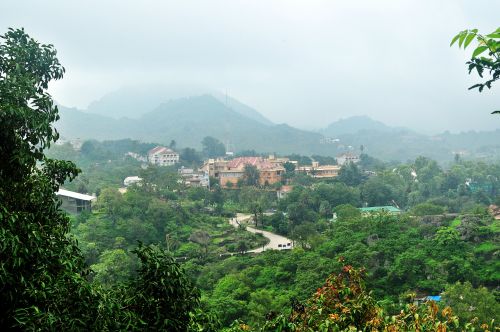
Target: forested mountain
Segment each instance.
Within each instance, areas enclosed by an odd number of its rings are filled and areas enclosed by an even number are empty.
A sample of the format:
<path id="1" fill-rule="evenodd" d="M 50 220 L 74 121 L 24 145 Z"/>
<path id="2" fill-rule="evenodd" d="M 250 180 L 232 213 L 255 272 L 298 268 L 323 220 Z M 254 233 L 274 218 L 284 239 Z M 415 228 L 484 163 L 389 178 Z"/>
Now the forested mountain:
<path id="1" fill-rule="evenodd" d="M 177 85 L 173 86 L 155 85 L 147 85 L 145 86 L 133 86 L 123 87 L 115 91 L 109 93 L 89 105 L 86 112 L 106 116 L 117 119 L 124 118 L 136 119 L 149 112 L 155 109 L 160 105 L 172 100 L 207 94 L 211 95 L 234 111 L 251 119 L 267 125 L 274 124 L 254 109 L 227 95 L 217 91 L 193 85 Z"/>
<path id="2" fill-rule="evenodd" d="M 126 118 L 116 119 L 107 116 L 84 112 L 75 108 L 68 108 L 63 106 L 59 106 L 59 111 L 61 115 L 61 119 L 57 122 L 56 127 L 63 137 L 72 139 L 79 138 L 88 138 L 103 139 L 122 138 L 127 136 L 127 132 L 123 132 L 124 128 L 132 125 L 135 121 Z"/>
<path id="3" fill-rule="evenodd" d="M 221 96 L 204 95 L 171 100 L 153 108 L 153 100 L 144 103 L 136 101 L 129 104 L 114 102 L 121 94 L 112 94 L 91 105 L 90 110 L 94 110 L 100 114 L 60 107 L 62 117 L 56 126 L 64 138 L 96 139 L 100 140 L 132 138 L 143 141 L 167 144 L 172 140 L 176 141 L 178 146 L 199 148 L 201 140 L 206 136 L 212 136 L 229 145 L 229 149 L 234 151 L 255 150 L 263 153 L 298 154 L 334 156 L 347 151 L 358 153 L 362 150 L 382 160 L 391 161 L 406 161 L 422 155 L 443 163 L 452 161 L 457 154 L 466 159 L 498 160 L 500 153 L 500 130 L 489 132 L 467 132 L 456 134 L 447 132 L 433 136 L 421 134 L 404 128 L 391 127 L 364 116 L 357 116 L 337 121 L 318 133 L 294 128 L 285 124 L 275 125 L 253 109 L 229 97 Z M 152 109 L 136 118 L 121 117 L 113 118 L 119 115 L 116 111 L 106 107 L 114 105 L 126 115 L 143 105 L 141 110 Z M 325 137 L 332 138 L 328 142 Z"/>
<path id="4" fill-rule="evenodd" d="M 271 126 L 275 124 L 265 117 L 260 113 L 253 108 L 243 103 L 232 97 L 215 92 L 211 94 L 220 101 L 226 104 L 226 106 L 230 108 L 236 112 L 251 119 L 259 122 L 263 124 Z"/>
<path id="5" fill-rule="evenodd" d="M 83 112 L 76 109 L 60 108 L 62 116 L 57 126 L 63 137 L 70 138 L 118 139 L 123 138 L 130 138 L 156 142 L 165 144 L 174 138 L 179 146 L 199 147 L 202 139 L 206 136 L 213 136 L 239 150 L 254 149 L 264 152 L 296 153 L 321 153 L 331 155 L 331 148 L 320 144 L 321 134 L 296 129 L 285 124 L 275 125 L 267 125 L 240 114 L 211 95 L 204 95 L 196 97 L 178 99 L 162 104 L 154 110 L 143 115 L 137 119 L 130 119 L 126 118 L 116 119 L 105 116 Z M 237 107 L 243 112 L 249 113 L 250 109 L 239 103 Z"/>
<path id="6" fill-rule="evenodd" d="M 500 157 L 500 130 L 485 132 L 475 132 L 473 131 L 453 134 L 448 132 L 432 136 L 421 134 L 403 129 L 391 132 L 369 131 L 365 130 L 359 131 L 354 134 L 349 134 L 341 135 L 341 141 L 347 142 L 354 147 L 359 147 L 363 145 L 364 151 L 379 158 L 386 161 L 391 160 L 406 161 L 414 158 L 419 155 L 434 159 L 440 162 L 447 162 L 453 160 L 457 154 L 462 158 L 467 159 L 497 161 Z"/>
<path id="7" fill-rule="evenodd" d="M 354 116 L 343 119 L 341 119 L 332 123 L 325 128 L 319 131 L 326 136 L 337 136 L 345 134 L 354 134 L 360 131 L 393 132 L 399 129 L 390 127 L 379 121 L 374 120 L 367 116 Z"/>

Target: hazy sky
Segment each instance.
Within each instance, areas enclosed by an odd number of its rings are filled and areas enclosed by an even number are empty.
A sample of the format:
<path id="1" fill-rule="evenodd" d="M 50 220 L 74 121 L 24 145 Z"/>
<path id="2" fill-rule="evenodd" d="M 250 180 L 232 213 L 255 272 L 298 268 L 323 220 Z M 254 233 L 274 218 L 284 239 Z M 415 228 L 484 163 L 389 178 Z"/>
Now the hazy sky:
<path id="1" fill-rule="evenodd" d="M 42 42 L 54 44 L 67 71 L 64 79 L 50 86 L 53 96 L 64 105 L 85 108 L 89 103 L 122 86 L 142 84 L 193 84 L 228 92 L 233 97 L 253 107 L 273 121 L 303 128 L 318 128 L 340 118 L 365 114 L 388 124 L 415 128 L 423 131 L 500 129 L 500 117 L 490 115 L 491 110 L 500 109 L 500 83 L 482 94 L 466 89 L 476 81 L 476 76 L 468 76 L 464 64 L 470 52 L 448 47 L 452 36 L 462 29 L 476 27 L 488 33 L 500 26 L 500 1 L 474 0 L 466 1 L 406 0 L 278 1 L 273 0 L 251 1 L 227 0 L 132 1 L 2 0 L 0 4 L 0 29 L 2 34 L 9 27 L 24 27 L 28 33 Z"/>

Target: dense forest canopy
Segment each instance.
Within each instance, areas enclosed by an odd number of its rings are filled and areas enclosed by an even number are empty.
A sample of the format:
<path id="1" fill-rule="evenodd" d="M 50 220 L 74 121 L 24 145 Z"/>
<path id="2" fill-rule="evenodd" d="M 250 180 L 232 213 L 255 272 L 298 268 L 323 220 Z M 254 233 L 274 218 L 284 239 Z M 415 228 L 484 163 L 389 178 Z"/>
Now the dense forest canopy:
<path id="1" fill-rule="evenodd" d="M 108 159 L 114 149 L 104 148 L 103 156 L 88 156 L 85 151 L 74 152 L 73 159 L 90 166 L 82 172 L 93 172 L 86 185 L 90 188 L 101 188 L 94 213 L 80 216 L 73 221 L 73 230 L 97 279 L 107 283 L 134 275 L 137 263 L 130 252 L 137 238 L 146 243 L 162 243 L 180 260 L 201 291 L 202 306 L 217 314 L 223 325 L 229 326 L 236 319 L 254 326 L 265 326 L 267 312 L 279 312 L 289 307 L 290 299 L 306 301 L 330 274 L 346 264 L 366 268 L 365 283 L 387 313 L 395 314 L 411 293 L 418 297 L 460 292 L 488 292 L 489 296 L 481 297 L 491 305 L 478 304 L 475 294 L 468 297 L 471 306 L 485 308 L 483 313 L 477 312 L 482 322 L 488 322 L 498 308 L 494 304 L 500 269 L 497 261 L 498 241 L 498 222 L 491 217 L 488 206 L 498 203 L 500 169 L 497 165 L 458 159 L 444 168 L 434 161 L 423 157 L 406 164 L 385 163 L 363 154 L 360 163 L 344 165 L 338 177 L 331 180 L 318 180 L 296 173 L 292 167 L 284 180 L 294 188 L 285 198 L 278 200 L 271 187 L 248 185 L 223 190 L 186 187 L 174 179 L 178 176 L 176 167 L 166 168 L 147 178 L 161 188 L 168 173 L 172 176 L 173 191 L 149 191 L 154 185 L 132 187 L 123 195 L 116 191 L 125 176 L 135 174 L 146 177 L 139 163 L 119 153 Z M 229 255 L 261 246 L 262 242 L 243 230 L 236 231 L 225 221 L 236 211 L 255 215 L 258 227 L 295 239 L 296 248 L 291 252 L 265 252 L 256 256 L 249 255 L 233 256 Z M 383 214 L 363 215 L 358 208 L 365 206 L 395 205 L 404 211 L 401 215 Z M 67 186 L 76 190 L 82 186 L 78 179 Z M 307 164 L 311 159 L 296 155 L 291 157 Z M 444 297 L 442 302 L 459 307 L 456 301 Z M 54 147 L 49 153 L 59 153 L 69 147 Z M 126 169 L 113 180 L 113 170 Z M 460 317 L 474 318 L 456 308 Z M 181 163 L 191 167 L 195 165 L 182 159 Z M 137 144 L 129 142 L 131 149 Z"/>

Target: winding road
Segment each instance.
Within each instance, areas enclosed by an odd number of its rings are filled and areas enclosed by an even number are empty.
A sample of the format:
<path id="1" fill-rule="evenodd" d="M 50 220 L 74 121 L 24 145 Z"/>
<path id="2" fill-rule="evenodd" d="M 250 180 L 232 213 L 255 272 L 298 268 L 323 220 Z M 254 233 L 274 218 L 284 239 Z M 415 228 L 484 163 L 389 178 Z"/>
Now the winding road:
<path id="1" fill-rule="evenodd" d="M 251 226 L 246 225 L 246 231 L 256 234 L 256 233 L 260 233 L 270 241 L 263 247 L 246 251 L 249 253 L 258 253 L 262 252 L 266 250 L 284 250 L 293 248 L 293 241 L 283 236 L 278 235 L 267 231 L 257 229 Z M 229 219 L 229 223 L 237 229 L 242 222 L 247 223 L 252 219 L 252 215 L 246 214 L 238 213 L 236 217 Z"/>

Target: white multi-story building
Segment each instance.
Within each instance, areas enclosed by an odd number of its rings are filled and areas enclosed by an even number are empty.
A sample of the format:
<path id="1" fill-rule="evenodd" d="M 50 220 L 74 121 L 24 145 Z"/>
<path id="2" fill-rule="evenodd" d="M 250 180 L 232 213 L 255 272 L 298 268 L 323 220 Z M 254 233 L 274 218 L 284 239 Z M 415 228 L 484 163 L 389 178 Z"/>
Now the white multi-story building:
<path id="1" fill-rule="evenodd" d="M 173 165 L 179 162 L 179 154 L 176 152 L 166 147 L 158 146 L 148 151 L 148 159 L 149 163 L 160 166 L 168 166 Z"/>
<path id="2" fill-rule="evenodd" d="M 133 184 L 137 184 L 139 185 L 142 181 L 143 179 L 137 176 L 129 176 L 131 177 L 126 177 L 123 182 L 126 187 L 127 187 Z"/>
<path id="3" fill-rule="evenodd" d="M 348 152 L 346 153 L 344 153 L 336 157 L 337 163 L 339 165 L 345 165 L 349 163 L 357 163 L 360 161 L 360 157 L 358 155 Z"/>

